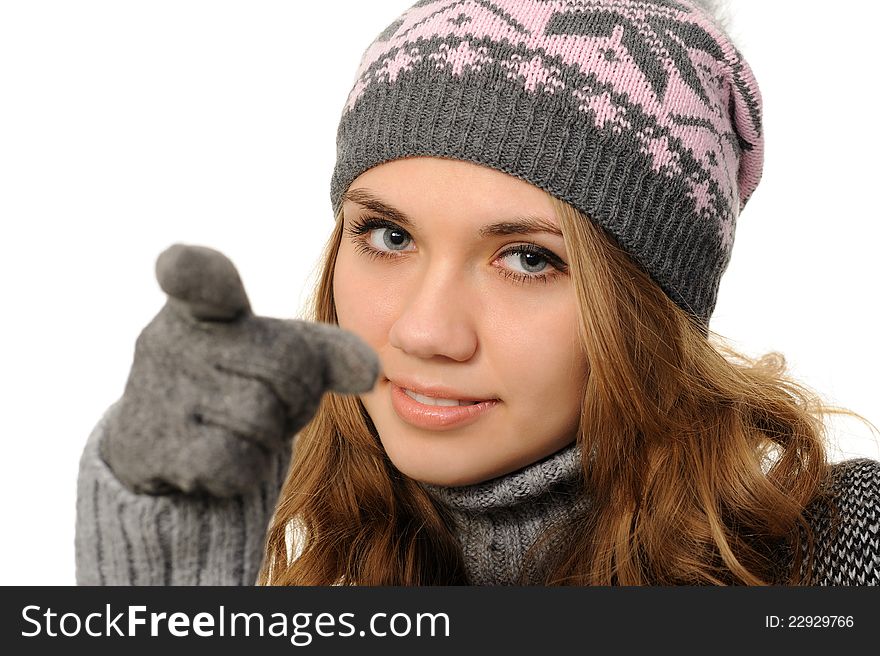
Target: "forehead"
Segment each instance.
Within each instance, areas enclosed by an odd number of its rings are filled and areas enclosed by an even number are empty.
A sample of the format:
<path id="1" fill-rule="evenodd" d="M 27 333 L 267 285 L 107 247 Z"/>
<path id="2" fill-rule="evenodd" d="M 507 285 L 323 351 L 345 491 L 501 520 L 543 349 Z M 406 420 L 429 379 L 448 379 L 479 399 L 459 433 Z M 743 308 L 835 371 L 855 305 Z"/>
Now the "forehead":
<path id="1" fill-rule="evenodd" d="M 435 218 L 450 227 L 454 224 L 480 226 L 505 220 L 525 220 L 553 234 L 562 235 L 551 197 L 538 187 L 506 173 L 467 161 L 429 157 L 414 157 L 387 162 L 367 170 L 355 179 L 343 196 L 344 204 L 355 210 L 362 208 L 388 215 L 403 225 L 409 220 L 427 227 Z"/>

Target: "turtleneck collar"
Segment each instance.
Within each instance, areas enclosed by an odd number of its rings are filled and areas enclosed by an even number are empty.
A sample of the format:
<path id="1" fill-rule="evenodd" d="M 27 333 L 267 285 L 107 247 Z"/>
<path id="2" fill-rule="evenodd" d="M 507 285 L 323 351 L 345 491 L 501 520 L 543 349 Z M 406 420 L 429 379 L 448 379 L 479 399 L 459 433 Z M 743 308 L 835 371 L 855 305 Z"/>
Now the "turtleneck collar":
<path id="1" fill-rule="evenodd" d="M 439 504 L 448 509 L 455 522 L 454 528 L 461 547 L 469 582 L 473 585 L 517 585 L 526 551 L 544 531 L 557 521 L 571 521 L 586 499 L 583 493 L 581 470 L 581 449 L 575 441 L 557 452 L 511 473 L 473 485 L 449 487 L 420 483 L 421 487 Z M 545 572 L 541 566 L 545 556 L 539 556 L 534 567 L 530 567 L 526 577 L 526 584 L 540 584 Z M 560 545 L 553 541 L 548 547 L 555 550 Z"/>

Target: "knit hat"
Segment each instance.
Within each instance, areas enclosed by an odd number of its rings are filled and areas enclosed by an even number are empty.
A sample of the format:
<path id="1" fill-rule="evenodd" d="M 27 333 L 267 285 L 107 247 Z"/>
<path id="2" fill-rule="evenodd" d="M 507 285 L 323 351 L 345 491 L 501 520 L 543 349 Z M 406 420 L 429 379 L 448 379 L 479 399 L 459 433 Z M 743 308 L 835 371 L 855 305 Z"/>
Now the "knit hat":
<path id="1" fill-rule="evenodd" d="M 337 159 L 330 186 L 334 217 L 341 207 L 341 196 L 359 174 L 383 162 L 409 156 L 432 156 L 466 160 L 511 174 L 541 188 L 578 209 L 604 229 L 642 267 L 674 302 L 698 320 L 705 333 L 716 302 L 720 279 L 729 262 L 737 218 L 759 182 L 763 165 L 762 100 L 750 67 L 710 13 L 694 0 L 419 0 L 376 37 L 363 56 L 337 130 Z"/>

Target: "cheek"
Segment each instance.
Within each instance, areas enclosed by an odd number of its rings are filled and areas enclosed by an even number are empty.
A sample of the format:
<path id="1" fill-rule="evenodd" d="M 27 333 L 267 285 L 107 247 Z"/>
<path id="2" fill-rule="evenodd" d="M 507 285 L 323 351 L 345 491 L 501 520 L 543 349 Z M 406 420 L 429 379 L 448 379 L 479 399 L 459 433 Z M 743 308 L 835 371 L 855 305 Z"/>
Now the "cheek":
<path id="1" fill-rule="evenodd" d="M 383 285 L 376 284 L 375 276 L 369 275 L 358 262 L 356 256 L 350 249 L 343 245 L 338 254 L 334 271 L 333 294 L 337 317 L 340 327 L 351 331 L 365 339 L 370 344 L 375 346 L 385 324 L 385 316 L 387 315 L 388 291 Z"/>
<path id="2" fill-rule="evenodd" d="M 577 328 L 578 315 L 565 304 L 558 307 L 546 304 L 530 323 L 525 323 L 522 314 L 515 320 L 499 321 L 497 325 L 504 326 L 495 347 L 498 351 L 498 359 L 501 379 L 507 381 L 508 391 L 521 402 L 521 407 L 536 410 L 553 408 L 558 411 L 573 405 L 579 406 L 588 366 L 579 340 Z"/>

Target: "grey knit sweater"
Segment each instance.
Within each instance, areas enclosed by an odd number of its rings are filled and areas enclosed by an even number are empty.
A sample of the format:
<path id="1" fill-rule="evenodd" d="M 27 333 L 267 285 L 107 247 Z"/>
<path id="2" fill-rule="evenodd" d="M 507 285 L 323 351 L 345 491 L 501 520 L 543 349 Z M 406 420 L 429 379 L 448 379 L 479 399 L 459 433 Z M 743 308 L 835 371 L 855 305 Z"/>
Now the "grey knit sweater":
<path id="1" fill-rule="evenodd" d="M 223 500 L 206 496 L 165 495 L 157 496 L 133 493 L 119 481 L 99 455 L 99 444 L 104 434 L 108 418 L 119 406 L 113 404 L 89 436 L 80 460 L 77 493 L 75 540 L 76 579 L 78 585 L 250 585 L 255 582 L 264 553 L 264 539 L 289 462 L 289 457 L 278 457 L 269 478 L 247 495 Z"/>
<path id="2" fill-rule="evenodd" d="M 98 448 L 111 407 L 89 437 L 80 461 L 75 542 L 77 584 L 85 585 L 253 585 L 263 558 L 265 533 L 289 464 L 287 457 L 279 458 L 271 477 L 246 496 L 226 500 L 178 495 L 155 496 L 134 494 L 123 486 L 100 458 Z M 578 493 L 580 453 L 575 443 L 544 459 L 515 472 L 475 485 L 453 488 L 423 485 L 428 494 L 451 510 L 470 582 L 475 585 L 511 584 L 519 577 L 525 551 L 551 522 L 566 521 L 586 498 Z M 817 585 L 880 585 L 880 462 L 860 457 L 832 465 L 833 498 L 840 519 L 837 533 L 832 532 L 830 506 L 812 507 L 811 516 L 818 543 L 813 578 Z M 540 568 L 525 572 L 529 581 L 540 581 Z"/>

